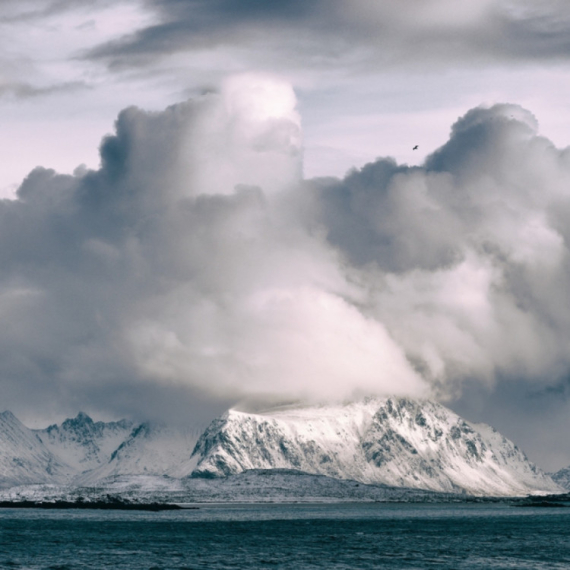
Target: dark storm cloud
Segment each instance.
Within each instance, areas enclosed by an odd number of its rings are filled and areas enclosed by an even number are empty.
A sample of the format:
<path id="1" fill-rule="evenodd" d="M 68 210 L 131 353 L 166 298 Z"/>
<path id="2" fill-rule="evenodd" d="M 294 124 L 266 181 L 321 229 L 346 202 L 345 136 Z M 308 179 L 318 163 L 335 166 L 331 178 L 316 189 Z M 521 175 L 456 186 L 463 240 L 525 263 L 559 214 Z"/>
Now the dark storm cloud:
<path id="1" fill-rule="evenodd" d="M 353 72 L 356 65 L 371 68 L 404 61 L 412 65 L 430 65 L 443 61 L 464 60 L 485 62 L 550 58 L 567 58 L 569 51 L 570 9 L 566 3 L 552 0 L 536 5 L 526 0 L 489 0 L 478 3 L 456 2 L 449 0 L 406 0 L 397 4 L 389 1 L 373 2 L 362 0 L 325 2 L 321 0 L 272 2 L 225 0 L 148 0 L 147 5 L 157 16 L 156 22 L 121 39 L 99 46 L 90 52 L 89 57 L 106 60 L 116 67 L 145 63 L 168 54 L 218 46 L 239 46 L 262 51 L 255 56 L 259 60 L 269 57 L 294 65 L 338 66 L 348 57 Z"/>

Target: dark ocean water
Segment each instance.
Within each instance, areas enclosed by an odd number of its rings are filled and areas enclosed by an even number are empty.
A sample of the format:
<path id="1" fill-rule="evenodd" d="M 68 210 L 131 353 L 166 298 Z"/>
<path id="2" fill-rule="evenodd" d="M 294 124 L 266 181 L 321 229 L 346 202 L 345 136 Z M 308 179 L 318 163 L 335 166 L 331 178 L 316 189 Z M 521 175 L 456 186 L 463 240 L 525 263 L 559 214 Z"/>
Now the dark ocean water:
<path id="1" fill-rule="evenodd" d="M 158 513 L 83 511 L 0 510 L 0 568 L 21 569 L 221 569 L 369 569 L 373 568 L 416 569 L 570 569 L 570 509 L 518 508 L 502 505 L 421 505 L 352 504 L 348 505 L 325 505 L 209 506 L 194 510 Z"/>

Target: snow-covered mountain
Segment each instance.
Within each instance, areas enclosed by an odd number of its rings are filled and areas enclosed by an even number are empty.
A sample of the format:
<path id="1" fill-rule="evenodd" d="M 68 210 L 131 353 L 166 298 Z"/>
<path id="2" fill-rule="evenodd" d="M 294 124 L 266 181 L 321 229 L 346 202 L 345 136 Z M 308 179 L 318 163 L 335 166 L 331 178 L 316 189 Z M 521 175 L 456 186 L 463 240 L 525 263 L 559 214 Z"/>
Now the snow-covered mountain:
<path id="1" fill-rule="evenodd" d="M 199 435 L 194 430 L 174 429 L 165 425 L 145 422 L 135 427 L 129 435 L 114 450 L 108 457 L 107 461 L 96 468 L 76 478 L 74 482 L 81 485 L 92 484 L 103 479 L 125 475 L 144 475 L 181 477 L 189 475 L 192 469 L 185 468 L 191 456 Z"/>
<path id="2" fill-rule="evenodd" d="M 80 412 L 75 418 L 66 420 L 60 425 L 55 424 L 41 430 L 34 430 L 35 434 L 50 452 L 57 456 L 71 468 L 74 473 L 80 473 L 94 469 L 108 462 L 112 454 L 129 436 L 133 429 L 133 422 L 125 420 L 117 422 L 94 422 L 87 414 Z"/>
<path id="3" fill-rule="evenodd" d="M 127 420 L 115 422 L 96 422 L 83 412 L 59 425 L 55 424 L 44 429 L 32 430 L 25 426 L 9 411 L 0 414 L 0 487 L 34 484 L 79 485 L 90 485 L 104 479 L 121 475 L 137 475 L 182 477 L 188 475 L 193 467 L 190 457 L 201 430 L 191 429 L 177 429 L 159 424 L 146 422 L 139 425 Z"/>
<path id="4" fill-rule="evenodd" d="M 252 470 L 287 470 L 360 483 L 445 492 L 500 496 L 562 492 L 561 487 L 531 463 L 515 445 L 488 426 L 471 424 L 444 407 L 433 402 L 391 398 L 366 400 L 345 405 L 285 408 L 255 414 L 231 410 L 212 422 L 205 432 L 150 423 L 135 424 L 125 420 L 117 422 L 95 422 L 85 413 L 42 430 L 29 430 L 9 412 L 0 413 L 0 487 L 36 484 L 49 485 L 105 487 L 120 479 L 138 477 L 148 481 L 167 480 L 169 485 L 192 474 L 193 480 L 224 477 Z"/>
<path id="5" fill-rule="evenodd" d="M 562 469 L 555 473 L 551 474 L 552 479 L 560 486 L 566 490 L 566 491 L 570 491 L 570 466 L 569 466 Z"/>
<path id="6" fill-rule="evenodd" d="M 294 469 L 309 473 L 370 483 L 448 492 L 464 492 L 477 495 L 509 496 L 545 492 L 560 492 L 560 487 L 528 460 L 516 446 L 489 426 L 471 424 L 439 404 L 427 401 L 418 402 L 403 398 L 371 399 L 342 406 L 326 406 L 279 410 L 256 414 L 231 410 L 212 423 L 198 441 L 194 454 L 197 465 L 192 475 L 206 477 L 221 477 L 252 469 Z"/>
<path id="7" fill-rule="evenodd" d="M 32 431 L 26 427 L 8 410 L 0 414 L 0 486 L 7 487 L 20 484 L 45 483 L 56 481 L 69 481 L 72 471 L 59 457 L 52 453 Z"/>

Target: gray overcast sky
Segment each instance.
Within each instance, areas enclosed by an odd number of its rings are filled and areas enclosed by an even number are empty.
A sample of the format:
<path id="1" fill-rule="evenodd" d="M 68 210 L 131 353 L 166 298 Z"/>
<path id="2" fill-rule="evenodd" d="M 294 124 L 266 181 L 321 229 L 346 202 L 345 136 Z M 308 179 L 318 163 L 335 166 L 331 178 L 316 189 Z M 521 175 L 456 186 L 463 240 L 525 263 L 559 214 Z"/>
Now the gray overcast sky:
<path id="1" fill-rule="evenodd" d="M 82 408 L 95 414 L 165 417 L 207 416 L 240 399 L 348 398 L 371 392 L 437 397 L 471 420 L 489 422 L 522 446 L 534 460 L 551 469 L 570 464 L 568 383 L 570 330 L 569 184 L 570 4 L 561 0 L 398 0 L 238 0 L 4 0 L 0 6 L 0 191 L 7 199 L 0 206 L 0 304 L 4 325 L 0 338 L 0 397 L 4 406 L 30 422 L 61 418 Z"/>

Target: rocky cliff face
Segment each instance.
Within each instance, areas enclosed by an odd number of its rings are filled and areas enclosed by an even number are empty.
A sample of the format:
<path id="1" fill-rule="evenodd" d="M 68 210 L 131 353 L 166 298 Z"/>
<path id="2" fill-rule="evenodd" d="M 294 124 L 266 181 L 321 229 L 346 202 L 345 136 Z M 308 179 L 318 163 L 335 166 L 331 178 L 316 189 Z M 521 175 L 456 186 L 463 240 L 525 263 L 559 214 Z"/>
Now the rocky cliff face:
<path id="1" fill-rule="evenodd" d="M 281 410 L 260 414 L 252 414 L 231 410 L 211 424 L 198 441 L 194 454 L 197 461 L 194 476 L 221 477 L 251 469 L 285 468 L 344 479 L 437 491 L 462 492 L 478 495 L 508 496 L 544 492 L 557 492 L 561 489 L 546 475 L 529 461 L 515 445 L 488 426 L 471 424 L 444 407 L 433 402 L 390 398 L 385 400 L 371 399 L 349 405 Z"/>

